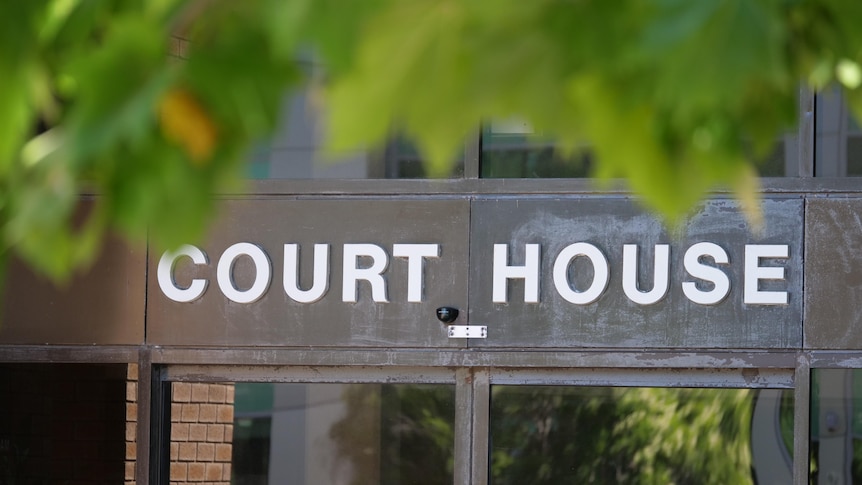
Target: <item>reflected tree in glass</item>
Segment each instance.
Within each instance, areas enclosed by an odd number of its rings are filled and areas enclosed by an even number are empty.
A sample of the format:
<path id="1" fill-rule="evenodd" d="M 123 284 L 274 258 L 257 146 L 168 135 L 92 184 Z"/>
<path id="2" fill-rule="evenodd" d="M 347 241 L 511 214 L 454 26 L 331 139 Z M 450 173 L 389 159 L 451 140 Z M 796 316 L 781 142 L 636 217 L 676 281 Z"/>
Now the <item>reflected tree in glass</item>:
<path id="1" fill-rule="evenodd" d="M 338 457 L 351 461 L 353 468 L 353 484 L 357 485 L 370 483 L 391 484 L 451 484 L 453 479 L 454 459 L 454 387 L 447 385 L 364 385 L 347 385 L 342 396 L 347 408 L 344 418 L 334 424 L 329 433 L 336 445 Z"/>
<path id="2" fill-rule="evenodd" d="M 730 389 L 609 388 L 538 387 L 532 386 L 516 387 L 494 386 L 492 394 L 491 425 L 491 479 L 496 484 L 618 483 L 649 484 L 701 484 L 752 483 L 752 466 L 749 440 L 754 391 Z"/>

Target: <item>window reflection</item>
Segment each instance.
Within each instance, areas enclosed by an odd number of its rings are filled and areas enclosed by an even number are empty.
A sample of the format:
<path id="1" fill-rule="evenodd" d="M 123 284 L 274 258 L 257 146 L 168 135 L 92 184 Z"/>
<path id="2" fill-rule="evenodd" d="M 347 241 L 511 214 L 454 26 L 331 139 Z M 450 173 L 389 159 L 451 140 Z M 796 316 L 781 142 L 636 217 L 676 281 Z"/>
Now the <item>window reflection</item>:
<path id="1" fill-rule="evenodd" d="M 862 369 L 813 369 L 811 385 L 810 458 L 810 483 L 862 483 Z"/>
<path id="2" fill-rule="evenodd" d="M 453 479 L 454 455 L 454 385 L 377 384 L 298 384 L 236 383 L 236 392 L 231 483 L 242 485 L 273 484 L 398 484 L 402 483 L 451 484 Z"/>
<path id="3" fill-rule="evenodd" d="M 494 386 L 492 390 L 491 421 L 491 481 L 496 484 L 618 483 L 737 484 L 791 483 L 792 479 L 792 446 L 793 412 L 792 393 L 788 391 L 735 389 L 601 388 L 536 386 Z"/>

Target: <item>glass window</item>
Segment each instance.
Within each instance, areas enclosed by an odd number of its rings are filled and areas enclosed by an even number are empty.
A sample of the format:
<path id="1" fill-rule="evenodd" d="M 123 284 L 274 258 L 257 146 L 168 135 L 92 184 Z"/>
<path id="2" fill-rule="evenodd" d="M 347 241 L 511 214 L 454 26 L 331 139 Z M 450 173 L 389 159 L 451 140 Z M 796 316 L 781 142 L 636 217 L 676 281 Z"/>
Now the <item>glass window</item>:
<path id="1" fill-rule="evenodd" d="M 486 124 L 482 129 L 481 152 L 481 176 L 488 178 L 582 178 L 591 176 L 591 166 L 593 162 L 593 155 L 587 147 L 569 154 L 564 154 L 557 150 L 554 140 L 533 132 L 525 123 L 517 121 L 503 121 Z M 786 134 L 776 141 L 772 151 L 764 158 L 755 163 L 760 176 L 798 176 L 798 149 L 797 136 L 790 134 Z"/>
<path id="2" fill-rule="evenodd" d="M 537 386 L 493 386 L 491 405 L 490 479 L 496 484 L 621 483 L 681 483 L 714 484 L 792 483 L 793 407 L 792 391 L 736 389 L 638 388 Z"/>
<path id="3" fill-rule="evenodd" d="M 171 480 L 198 480 L 201 472 L 204 480 L 227 480 L 236 485 L 293 484 L 297 485 L 336 484 L 399 484 L 404 483 L 451 484 L 453 480 L 455 394 L 454 385 L 383 384 L 255 383 L 201 384 L 173 383 L 171 441 Z"/>
<path id="4" fill-rule="evenodd" d="M 811 483 L 862 483 L 862 369 L 812 369 L 811 392 L 810 447 L 809 445 Z"/>
<path id="5" fill-rule="evenodd" d="M 557 150 L 553 140 L 534 133 L 530 127 L 524 123 L 516 120 L 492 122 L 483 126 L 481 142 L 481 176 L 488 178 L 581 178 L 589 176 L 591 161 L 591 153 L 585 149 L 572 154 L 564 155 Z"/>
<path id="6" fill-rule="evenodd" d="M 831 177 L 858 176 L 862 175 L 862 130 L 852 115 L 840 91 L 836 90 L 831 90 L 817 95 L 816 102 L 815 172 L 817 176 Z"/>
<path id="7" fill-rule="evenodd" d="M 252 151 L 248 169 L 249 177 L 257 179 L 370 179 L 409 178 L 428 178 L 428 174 L 414 146 L 402 137 L 394 136 L 386 146 L 370 150 L 340 153 L 330 157 L 324 154 L 322 149 L 325 139 L 321 117 L 308 92 L 304 91 L 296 95 L 285 97 L 281 111 L 281 123 L 273 137 L 268 141 L 259 143 Z M 463 152 L 454 162 L 451 171 L 444 177 L 455 178 L 463 176 Z"/>

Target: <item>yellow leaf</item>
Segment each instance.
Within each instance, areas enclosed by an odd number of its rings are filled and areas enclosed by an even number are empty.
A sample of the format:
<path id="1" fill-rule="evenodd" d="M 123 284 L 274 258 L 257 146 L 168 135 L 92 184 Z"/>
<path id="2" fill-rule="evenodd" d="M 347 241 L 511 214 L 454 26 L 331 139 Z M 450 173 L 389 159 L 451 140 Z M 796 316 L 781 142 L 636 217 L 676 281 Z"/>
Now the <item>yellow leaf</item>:
<path id="1" fill-rule="evenodd" d="M 159 107 L 159 118 L 162 131 L 165 137 L 183 148 L 192 161 L 200 165 L 209 160 L 215 148 L 217 140 L 217 129 L 211 118 L 195 97 L 187 91 L 180 89 L 172 89 L 162 98 Z"/>

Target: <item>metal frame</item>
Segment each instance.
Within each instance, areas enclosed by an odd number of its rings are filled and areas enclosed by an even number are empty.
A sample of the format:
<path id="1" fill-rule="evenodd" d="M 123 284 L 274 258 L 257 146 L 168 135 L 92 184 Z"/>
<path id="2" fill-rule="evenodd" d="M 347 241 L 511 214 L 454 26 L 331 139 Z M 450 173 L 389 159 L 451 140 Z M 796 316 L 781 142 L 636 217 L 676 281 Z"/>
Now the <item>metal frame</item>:
<path id="1" fill-rule="evenodd" d="M 618 367 L 614 368 L 576 367 L 560 367 L 554 368 L 473 366 L 447 367 L 370 366 L 356 365 L 317 366 L 220 364 L 216 365 L 180 364 L 165 366 L 159 377 L 161 389 L 170 389 L 170 382 L 294 382 L 329 383 L 454 383 L 456 398 L 454 483 L 488 484 L 489 460 L 490 398 L 492 385 L 536 385 L 672 387 L 755 388 L 792 389 L 799 368 L 727 367 L 699 368 L 673 367 L 688 362 L 700 361 L 698 355 L 689 355 L 687 359 L 672 361 L 671 365 L 651 368 Z M 795 411 L 796 433 L 807 428 L 807 421 L 799 416 L 804 412 L 807 416 L 807 393 L 801 396 L 798 383 L 793 397 L 804 402 L 803 408 Z M 795 434 L 794 463 L 808 455 L 806 440 Z M 796 480 L 797 484 L 807 482 L 807 460 L 804 468 L 795 465 L 794 474 L 804 474 L 804 481 Z M 164 453 L 153 449 L 157 464 L 164 459 Z M 169 438 L 162 437 L 162 443 L 169 443 Z M 795 359 L 798 364 L 808 359 Z M 162 415 L 162 419 L 170 420 L 169 416 Z"/>

